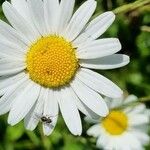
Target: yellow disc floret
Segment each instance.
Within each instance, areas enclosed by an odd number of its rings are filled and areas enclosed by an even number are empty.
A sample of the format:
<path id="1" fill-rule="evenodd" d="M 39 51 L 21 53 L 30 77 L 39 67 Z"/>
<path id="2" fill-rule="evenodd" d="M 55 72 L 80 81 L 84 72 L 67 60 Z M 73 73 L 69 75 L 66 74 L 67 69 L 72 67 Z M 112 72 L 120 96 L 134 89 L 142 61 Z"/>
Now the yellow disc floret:
<path id="1" fill-rule="evenodd" d="M 43 86 L 51 88 L 56 88 L 64 85 L 70 82 L 71 80 L 74 76 L 78 68 L 78 60 L 76 57 L 75 50 L 70 42 L 66 41 L 64 38 L 53 35 L 47 37 L 43 37 L 33 44 L 32 45 L 28 51 L 28 52 L 26 56 L 27 72 L 29 73 L 30 79 L 31 79 L 35 82 Z"/>
<path id="2" fill-rule="evenodd" d="M 125 113 L 121 111 L 111 111 L 108 116 L 103 119 L 102 124 L 104 128 L 109 134 L 114 135 L 119 135 L 123 133 L 123 132 L 127 130 L 128 124 L 128 119 Z"/>

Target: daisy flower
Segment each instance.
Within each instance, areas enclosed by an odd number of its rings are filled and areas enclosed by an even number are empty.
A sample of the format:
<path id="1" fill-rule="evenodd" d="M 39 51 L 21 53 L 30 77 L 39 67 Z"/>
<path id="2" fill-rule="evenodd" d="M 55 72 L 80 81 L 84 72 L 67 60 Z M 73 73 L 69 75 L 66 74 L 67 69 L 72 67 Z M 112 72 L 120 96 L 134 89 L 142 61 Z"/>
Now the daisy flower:
<path id="1" fill-rule="evenodd" d="M 14 125 L 24 119 L 26 128 L 33 131 L 42 117 L 49 119 L 48 123 L 43 122 L 44 135 L 50 135 L 55 127 L 57 120 L 59 111 L 60 110 L 68 128 L 75 135 L 80 135 L 82 131 L 81 118 L 80 120 L 79 110 L 89 116 L 93 114 L 93 112 L 101 116 L 106 116 L 108 113 L 108 109 L 106 104 L 103 99 L 99 94 L 114 98 L 120 97 L 122 93 L 121 89 L 112 82 L 101 75 L 89 69 L 111 69 L 121 67 L 129 63 L 129 56 L 114 53 L 118 52 L 121 48 L 121 45 L 118 39 L 112 38 L 96 39 L 105 32 L 115 19 L 113 12 L 107 12 L 97 17 L 93 20 L 89 21 L 96 8 L 96 0 L 88 0 L 81 5 L 73 14 L 75 0 L 45 0 L 11 0 L 11 3 L 5 1 L 2 6 L 4 14 L 11 25 L 6 23 L 1 20 L 0 25 L 0 95 L 2 95 L 0 102 L 0 115 L 9 112 L 8 121 L 9 124 Z"/>
<path id="2" fill-rule="evenodd" d="M 129 95 L 126 99 L 115 99 L 111 102 L 109 98 L 104 99 L 108 102 L 108 105 L 110 109 L 110 113 L 105 117 L 100 119 L 92 119 L 88 117 L 87 116 L 86 121 L 91 123 L 95 123 L 87 132 L 87 134 L 93 136 L 97 138 L 97 147 L 106 150 L 144 150 L 144 145 L 149 143 L 150 139 L 147 133 L 148 125 L 150 122 L 150 110 L 145 108 L 147 107 L 143 104 L 139 104 L 135 106 L 129 106 L 123 109 L 119 109 L 120 106 L 126 105 L 133 102 L 137 100 L 137 97 L 133 95 Z"/>

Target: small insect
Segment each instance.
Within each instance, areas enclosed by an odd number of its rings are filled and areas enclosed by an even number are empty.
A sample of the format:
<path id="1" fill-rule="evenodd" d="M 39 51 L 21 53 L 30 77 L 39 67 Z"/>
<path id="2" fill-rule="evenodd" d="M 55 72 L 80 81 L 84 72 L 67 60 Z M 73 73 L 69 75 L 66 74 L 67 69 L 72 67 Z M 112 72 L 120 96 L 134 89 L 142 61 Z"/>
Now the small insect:
<path id="1" fill-rule="evenodd" d="M 52 123 L 52 119 L 49 117 L 43 116 L 40 118 L 42 122 L 48 124 Z"/>
<path id="2" fill-rule="evenodd" d="M 42 115 L 44 114 L 39 115 L 35 113 L 35 119 L 40 119 L 41 122 L 48 125 L 51 124 L 52 124 L 53 121 L 52 118 L 57 116 L 59 115 L 52 116 Z"/>

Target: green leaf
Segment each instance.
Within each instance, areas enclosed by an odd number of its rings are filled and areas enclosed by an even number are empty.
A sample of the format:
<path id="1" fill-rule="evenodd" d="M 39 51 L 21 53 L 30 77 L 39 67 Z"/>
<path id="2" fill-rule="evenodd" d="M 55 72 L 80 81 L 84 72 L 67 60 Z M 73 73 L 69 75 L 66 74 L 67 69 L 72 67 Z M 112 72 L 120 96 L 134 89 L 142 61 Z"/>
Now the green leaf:
<path id="1" fill-rule="evenodd" d="M 136 44 L 137 42 L 138 51 L 142 58 L 143 57 L 150 56 L 150 37 L 149 39 L 150 33 L 148 32 L 143 32 L 137 37 L 137 41 Z"/>
<path id="2" fill-rule="evenodd" d="M 19 139 L 24 133 L 24 127 L 22 123 L 18 124 L 17 125 L 13 127 L 9 126 L 6 131 L 6 136 L 7 140 L 11 141 L 15 141 Z"/>

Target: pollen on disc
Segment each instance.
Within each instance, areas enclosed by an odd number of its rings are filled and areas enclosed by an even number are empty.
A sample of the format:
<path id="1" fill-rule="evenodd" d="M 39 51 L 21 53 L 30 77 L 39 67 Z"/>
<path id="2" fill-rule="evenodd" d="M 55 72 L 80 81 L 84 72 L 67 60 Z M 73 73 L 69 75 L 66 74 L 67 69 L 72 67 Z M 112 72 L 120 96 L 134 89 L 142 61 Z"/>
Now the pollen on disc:
<path id="1" fill-rule="evenodd" d="M 75 50 L 70 42 L 66 41 L 64 38 L 56 36 L 49 36 L 47 37 L 43 37 L 33 44 L 32 45 L 28 51 L 26 56 L 27 72 L 29 73 L 30 79 L 39 84 L 45 87 L 54 88 L 62 86 L 70 82 L 73 77 L 74 77 L 76 72 L 78 68 L 78 60 L 75 53 Z"/>
<path id="2" fill-rule="evenodd" d="M 109 134 L 114 135 L 119 135 L 123 133 L 127 130 L 128 124 L 128 119 L 125 113 L 121 111 L 117 111 L 113 110 L 115 111 L 111 111 L 107 117 L 103 119 L 105 120 L 102 121 L 102 124 L 105 129 Z"/>

